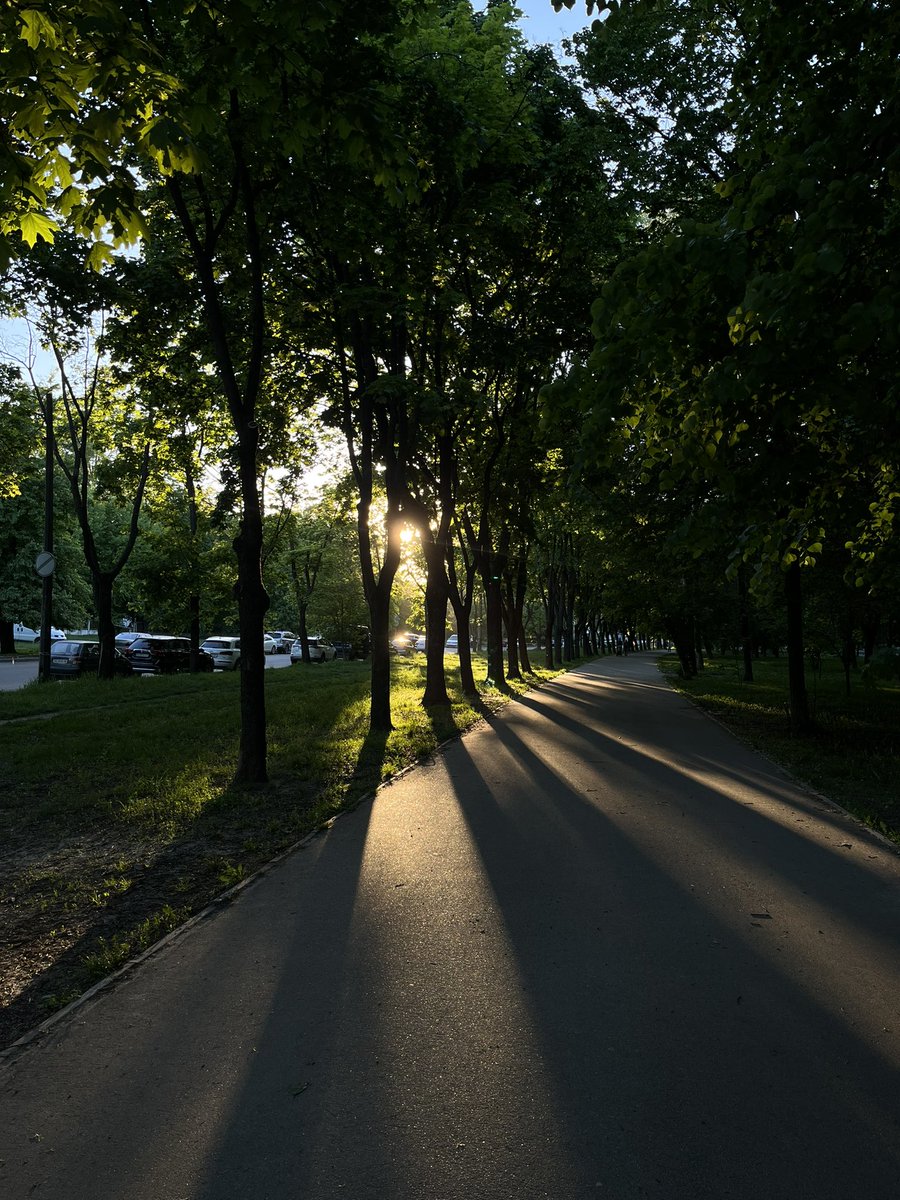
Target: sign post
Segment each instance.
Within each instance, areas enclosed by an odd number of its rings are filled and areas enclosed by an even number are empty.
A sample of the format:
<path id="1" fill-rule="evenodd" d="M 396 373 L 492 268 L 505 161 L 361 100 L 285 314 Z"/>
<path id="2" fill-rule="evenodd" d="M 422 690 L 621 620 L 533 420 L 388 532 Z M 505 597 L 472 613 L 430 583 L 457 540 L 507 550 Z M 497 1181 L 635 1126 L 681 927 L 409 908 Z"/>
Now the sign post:
<path id="1" fill-rule="evenodd" d="M 54 527 L 53 522 L 55 445 L 53 423 L 53 400 L 48 391 L 43 398 L 43 413 L 45 421 L 45 490 L 44 549 L 36 556 L 35 571 L 42 580 L 41 624 L 38 679 L 42 682 L 50 682 L 53 579 L 56 564 L 53 548 Z"/>

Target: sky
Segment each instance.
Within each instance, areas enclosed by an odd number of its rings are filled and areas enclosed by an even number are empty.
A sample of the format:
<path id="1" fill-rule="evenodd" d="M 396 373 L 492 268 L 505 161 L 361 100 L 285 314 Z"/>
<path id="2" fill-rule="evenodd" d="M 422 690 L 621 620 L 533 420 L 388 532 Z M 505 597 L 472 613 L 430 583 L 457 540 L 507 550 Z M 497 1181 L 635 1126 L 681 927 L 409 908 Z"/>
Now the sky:
<path id="1" fill-rule="evenodd" d="M 558 44 L 564 37 L 568 37 L 588 26 L 598 17 L 596 11 L 589 17 L 586 12 L 585 0 L 576 0 L 572 9 L 562 8 L 559 13 L 554 11 L 551 0 L 513 0 L 516 5 L 524 14 L 520 24 L 525 35 L 531 42 Z"/>

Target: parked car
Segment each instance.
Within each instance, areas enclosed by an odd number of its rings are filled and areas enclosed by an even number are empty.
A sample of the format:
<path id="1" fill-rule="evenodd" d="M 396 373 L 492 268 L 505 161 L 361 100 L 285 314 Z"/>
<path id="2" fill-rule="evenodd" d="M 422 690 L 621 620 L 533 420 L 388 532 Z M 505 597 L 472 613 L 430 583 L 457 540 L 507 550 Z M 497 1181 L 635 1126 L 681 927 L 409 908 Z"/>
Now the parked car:
<path id="1" fill-rule="evenodd" d="M 166 674 L 190 670 L 190 639 L 157 635 L 148 636 L 144 635 L 133 642 L 129 648 L 128 659 L 134 671 L 143 674 Z M 212 671 L 214 667 L 212 656 L 201 649 L 199 653 L 198 667 L 202 671 Z"/>
<path id="2" fill-rule="evenodd" d="M 128 648 L 138 639 L 145 636 L 152 636 L 133 631 L 122 631 L 115 636 L 115 647 L 123 653 L 127 653 Z"/>
<path id="3" fill-rule="evenodd" d="M 264 654 L 269 655 L 276 653 L 277 644 L 274 638 L 268 634 L 264 634 L 263 642 L 264 644 Z"/>
<path id="4" fill-rule="evenodd" d="M 333 660 L 336 656 L 335 647 L 323 637 L 313 635 L 308 638 L 310 662 L 324 662 Z M 293 644 L 290 651 L 291 665 L 295 665 L 302 661 L 302 645 L 299 638 Z"/>
<path id="5" fill-rule="evenodd" d="M 400 632 L 391 640 L 390 647 L 391 653 L 402 655 L 408 655 L 412 653 L 415 648 L 415 643 L 418 635 L 405 632 Z"/>
<path id="6" fill-rule="evenodd" d="M 98 643 L 72 640 L 60 640 L 53 645 L 50 663 L 50 676 L 55 679 L 74 678 L 86 674 L 97 674 L 100 658 L 100 647 Z M 114 670 L 117 675 L 132 675 L 132 667 L 126 658 L 116 649 Z"/>
<path id="7" fill-rule="evenodd" d="M 40 632 L 25 626 L 19 625 L 14 625 L 14 641 L 25 643 L 38 643 L 40 640 Z M 51 627 L 51 641 L 57 641 L 66 640 L 68 636 L 66 632 L 55 627 Z"/>
<path id="8" fill-rule="evenodd" d="M 412 648 L 415 651 L 424 653 L 426 649 L 426 639 L 425 635 L 416 635 Z"/>
<path id="9" fill-rule="evenodd" d="M 275 640 L 275 653 L 289 653 L 293 642 L 297 639 L 297 634 L 290 631 L 280 630 L 282 631 L 268 631 L 268 636 Z"/>
<path id="10" fill-rule="evenodd" d="M 240 665 L 240 638 L 227 636 L 209 638 L 202 644 L 201 649 L 213 658 L 214 668 L 224 670 L 237 670 Z"/>
<path id="11" fill-rule="evenodd" d="M 173 635 L 166 634 L 134 633 L 128 633 L 116 635 L 115 642 L 116 648 L 128 659 L 130 659 L 131 650 L 138 643 L 158 639 L 166 640 L 171 639 Z"/>
<path id="12" fill-rule="evenodd" d="M 452 634 L 447 639 L 445 643 L 445 653 L 449 653 L 454 654 L 458 653 L 458 634 Z"/>

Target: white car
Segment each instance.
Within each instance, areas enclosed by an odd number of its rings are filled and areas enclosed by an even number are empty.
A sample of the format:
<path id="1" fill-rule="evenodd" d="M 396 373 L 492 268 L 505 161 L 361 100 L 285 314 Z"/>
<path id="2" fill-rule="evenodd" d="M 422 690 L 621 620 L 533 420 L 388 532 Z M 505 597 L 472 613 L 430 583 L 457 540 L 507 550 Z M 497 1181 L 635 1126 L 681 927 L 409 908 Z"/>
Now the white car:
<path id="1" fill-rule="evenodd" d="M 238 669 L 240 662 L 240 638 L 227 636 L 208 638 L 200 648 L 213 658 L 214 669 L 225 670 L 233 670 Z"/>
<path id="2" fill-rule="evenodd" d="M 240 637 L 222 636 L 207 639 L 200 648 L 212 656 L 215 669 L 228 670 L 237 670 L 240 664 Z M 273 638 L 268 635 L 264 635 L 264 654 L 270 655 L 275 653 L 276 644 Z"/>
<path id="3" fill-rule="evenodd" d="M 30 628 L 18 624 L 14 626 L 14 641 L 26 643 L 36 643 L 40 641 L 40 632 Z M 68 636 L 66 632 L 55 627 L 51 627 L 51 641 L 57 641 L 66 640 Z"/>
<path id="4" fill-rule="evenodd" d="M 283 630 L 278 630 L 274 631 L 268 631 L 268 636 L 275 640 L 275 653 L 289 653 L 292 645 L 298 636 L 294 632 Z"/>
<path id="5" fill-rule="evenodd" d="M 308 637 L 309 653 L 311 662 L 323 662 L 332 661 L 336 656 L 336 648 L 323 637 L 312 635 Z M 290 650 L 291 665 L 295 665 L 302 661 L 302 645 L 301 640 L 297 638 Z"/>

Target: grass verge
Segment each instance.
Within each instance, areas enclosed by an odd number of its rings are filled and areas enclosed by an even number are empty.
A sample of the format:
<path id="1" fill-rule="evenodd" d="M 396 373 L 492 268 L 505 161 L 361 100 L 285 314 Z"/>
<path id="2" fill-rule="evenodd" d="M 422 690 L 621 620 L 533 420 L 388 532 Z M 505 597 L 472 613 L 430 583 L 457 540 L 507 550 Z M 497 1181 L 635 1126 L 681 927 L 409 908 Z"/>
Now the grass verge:
<path id="1" fill-rule="evenodd" d="M 742 683 L 740 663 L 733 658 L 709 660 L 696 679 L 684 680 L 678 675 L 678 661 L 674 656 L 661 658 L 660 667 L 671 683 L 720 720 L 731 731 L 773 759 L 799 779 L 843 806 L 871 827 L 900 845 L 900 686 L 866 683 L 864 674 L 855 672 L 848 695 L 839 661 L 824 658 L 816 671 L 808 670 L 807 683 L 813 727 L 806 735 L 792 735 L 789 726 L 787 664 L 785 659 L 764 659 L 753 662 L 754 682 Z"/>
<path id="2" fill-rule="evenodd" d="M 386 738 L 368 737 L 369 665 L 339 662 L 266 672 L 270 783 L 252 791 L 231 788 L 239 737 L 239 676 L 232 674 L 124 678 L 107 683 L 88 678 L 0 693 L 0 1045 L 5 1046 L 294 843 L 373 791 L 376 787 L 509 700 L 509 696 L 485 690 L 478 708 L 462 698 L 456 666 L 448 664 L 450 708 L 425 712 L 420 703 L 424 682 L 424 658 L 395 660 L 391 708 L 396 729 Z M 533 683 L 559 673 L 537 670 Z"/>

